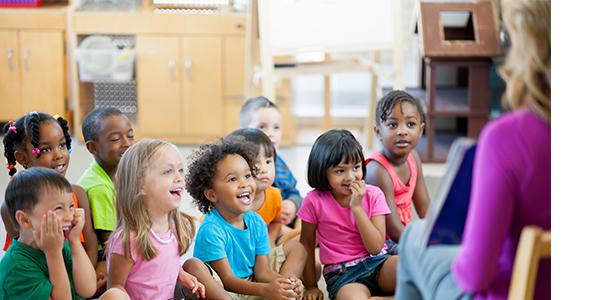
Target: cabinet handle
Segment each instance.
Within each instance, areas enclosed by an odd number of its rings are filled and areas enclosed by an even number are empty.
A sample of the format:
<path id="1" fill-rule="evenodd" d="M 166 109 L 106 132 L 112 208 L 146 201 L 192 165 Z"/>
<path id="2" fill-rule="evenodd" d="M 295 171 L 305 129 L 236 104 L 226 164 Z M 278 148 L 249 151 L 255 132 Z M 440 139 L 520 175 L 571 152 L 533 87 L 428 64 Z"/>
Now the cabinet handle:
<path id="1" fill-rule="evenodd" d="M 13 70 L 13 62 L 14 52 L 12 48 L 8 48 L 7 50 L 7 54 L 8 64 L 9 70 Z"/>
<path id="2" fill-rule="evenodd" d="M 186 59 L 184 62 L 184 67 L 186 75 L 188 80 L 191 80 L 191 76 L 192 60 L 190 59 Z"/>
<path id="3" fill-rule="evenodd" d="M 25 48 L 23 51 L 23 55 L 24 67 L 25 71 L 29 71 L 29 58 L 30 52 L 28 48 Z"/>
<path id="4" fill-rule="evenodd" d="M 168 63 L 169 72 L 170 74 L 171 80 L 175 80 L 175 76 L 176 60 L 174 59 L 170 59 Z"/>

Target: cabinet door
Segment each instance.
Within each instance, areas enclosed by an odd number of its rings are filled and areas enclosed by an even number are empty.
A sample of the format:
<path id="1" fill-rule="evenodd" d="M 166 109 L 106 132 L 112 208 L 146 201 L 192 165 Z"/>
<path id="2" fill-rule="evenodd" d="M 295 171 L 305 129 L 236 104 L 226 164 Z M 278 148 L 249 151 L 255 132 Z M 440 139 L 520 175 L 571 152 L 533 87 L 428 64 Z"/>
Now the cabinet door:
<path id="1" fill-rule="evenodd" d="M 22 113 L 20 95 L 20 86 L 18 36 L 17 31 L 11 30 L 0 30 L 0 120 L 5 121 L 12 119 L 16 120 Z"/>
<path id="2" fill-rule="evenodd" d="M 66 101 L 65 68 L 63 38 L 63 33 L 57 30 L 49 31 L 28 31 L 24 30 L 19 32 L 21 66 L 21 90 L 23 110 L 28 111 L 40 111 L 48 113 L 52 115 L 56 114 L 65 115 Z"/>
<path id="3" fill-rule="evenodd" d="M 203 137 L 215 137 L 223 134 L 223 101 L 222 50 L 221 39 L 217 37 L 182 37 L 183 81 L 183 130 L 185 134 Z"/>
<path id="4" fill-rule="evenodd" d="M 137 41 L 138 54 L 137 58 L 138 108 L 138 121 L 139 131 L 145 135 L 161 137 L 168 137 L 168 135 L 177 135 L 181 133 L 181 115 L 182 111 L 180 91 L 179 45 L 179 38 L 175 37 L 153 36 L 138 36 Z"/>
<path id="5" fill-rule="evenodd" d="M 245 37 L 226 37 L 225 40 L 224 74 L 225 82 L 225 110 L 224 114 L 225 122 L 225 132 L 229 132 L 239 128 L 239 112 L 241 107 L 245 100 L 244 95 L 244 91 L 245 41 Z"/>

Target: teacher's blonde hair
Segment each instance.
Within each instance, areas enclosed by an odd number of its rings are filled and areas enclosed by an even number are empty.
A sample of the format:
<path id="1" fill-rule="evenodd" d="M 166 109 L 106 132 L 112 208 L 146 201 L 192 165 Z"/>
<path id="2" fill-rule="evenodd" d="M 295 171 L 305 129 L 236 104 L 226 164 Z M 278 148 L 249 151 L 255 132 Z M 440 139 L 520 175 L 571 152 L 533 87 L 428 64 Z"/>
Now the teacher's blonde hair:
<path id="1" fill-rule="evenodd" d="M 506 92 L 503 99 L 511 108 L 516 109 L 527 107 L 549 122 L 551 115 L 551 103 L 550 99 L 551 89 L 551 48 L 550 0 L 502 0 L 502 12 L 504 21 L 509 33 L 511 44 L 504 66 L 500 70 L 500 74 L 506 82 Z"/>

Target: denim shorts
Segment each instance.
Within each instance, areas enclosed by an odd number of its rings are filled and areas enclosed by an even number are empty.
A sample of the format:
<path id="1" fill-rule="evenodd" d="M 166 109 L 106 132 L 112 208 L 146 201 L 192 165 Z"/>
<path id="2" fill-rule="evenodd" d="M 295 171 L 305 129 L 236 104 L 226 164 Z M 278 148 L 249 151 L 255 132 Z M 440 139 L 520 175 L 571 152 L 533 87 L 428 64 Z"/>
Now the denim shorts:
<path id="1" fill-rule="evenodd" d="M 347 267 L 344 265 L 339 269 L 323 275 L 326 282 L 328 294 L 330 299 L 335 299 L 338 291 L 345 285 L 351 283 L 359 283 L 365 285 L 370 291 L 372 295 L 381 295 L 382 293 L 378 285 L 377 279 L 379 271 L 384 263 L 391 255 L 387 254 L 383 254 L 381 255 L 373 256 L 366 259 L 351 267 Z"/>

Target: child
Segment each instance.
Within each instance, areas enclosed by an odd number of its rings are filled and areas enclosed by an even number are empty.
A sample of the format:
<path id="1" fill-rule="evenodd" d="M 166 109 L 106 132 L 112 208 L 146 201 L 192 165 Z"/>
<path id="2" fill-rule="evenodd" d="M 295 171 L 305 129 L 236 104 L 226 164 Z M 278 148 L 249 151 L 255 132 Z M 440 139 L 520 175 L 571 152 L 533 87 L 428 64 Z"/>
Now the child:
<path id="1" fill-rule="evenodd" d="M 109 239 L 107 252 L 109 280 L 108 286 L 125 290 L 132 299 L 170 299 L 174 297 L 175 287 L 178 281 L 198 297 L 205 297 L 204 285 L 195 277 L 184 271 L 180 264 L 180 255 L 184 254 L 190 245 L 195 231 L 192 218 L 182 213 L 178 210 L 184 191 L 183 165 L 180 153 L 174 145 L 163 141 L 145 139 L 127 149 L 116 169 L 116 199 L 118 218 L 118 226 Z M 213 294 L 207 293 L 208 298 L 216 299 L 219 286 L 214 282 L 204 282 Z M 206 267 L 204 271 L 205 278 L 211 278 Z"/>
<path id="2" fill-rule="evenodd" d="M 280 191 L 276 188 L 271 186 L 275 177 L 275 164 L 276 150 L 274 146 L 267 136 L 262 131 L 253 128 L 237 129 L 228 135 L 228 138 L 240 138 L 255 146 L 258 154 L 255 165 L 257 176 L 256 189 L 251 209 L 258 213 L 267 225 L 271 249 L 276 247 L 275 239 L 281 234 L 281 221 L 279 217 L 281 209 L 282 198 Z"/>
<path id="3" fill-rule="evenodd" d="M 414 203 L 416 211 L 421 219 L 425 216 L 430 202 L 422 172 L 421 161 L 415 149 L 423 132 L 425 116 L 420 102 L 404 91 L 394 90 L 387 94 L 378 101 L 376 109 L 376 125 L 374 129 L 383 146 L 382 152 L 373 152 L 372 157 L 367 159 L 367 171 L 366 182 L 379 187 L 383 192 L 388 205 L 392 213 L 386 216 L 386 235 L 394 242 L 398 241 L 403 229 L 412 219 L 412 204 Z"/>
<path id="4" fill-rule="evenodd" d="M 308 163 L 308 181 L 313 190 L 307 194 L 297 216 L 302 220 L 302 231 L 300 239 L 308 254 L 304 276 L 307 287 L 304 298 L 313 299 L 322 299 L 322 293 L 317 287 L 314 265 L 315 240 L 318 234 L 320 246 L 320 259 L 324 266 L 323 273 L 330 299 L 368 299 L 371 295 L 392 294 L 395 287 L 395 268 L 397 257 L 387 254 L 384 247 L 385 231 L 385 215 L 391 213 L 379 188 L 364 183 L 363 178 L 365 171 L 364 159 L 361 147 L 352 134 L 346 130 L 331 130 L 318 137 L 310 152 Z"/>
<path id="5" fill-rule="evenodd" d="M 197 234 L 193 255 L 210 264 L 221 279 L 226 290 L 230 291 L 235 299 L 249 299 L 248 295 L 276 299 L 302 298 L 303 286 L 298 276 L 302 273 L 304 256 L 297 264 L 286 263 L 280 266 L 281 262 L 274 261 L 270 264 L 267 256 L 270 251 L 266 225 L 259 215 L 252 210 L 253 197 L 256 191 L 255 173 L 254 166 L 255 149 L 244 142 L 234 139 L 226 139 L 214 144 L 205 144 L 192 154 L 186 182 L 187 187 L 199 208 L 206 216 Z"/>
<path id="6" fill-rule="evenodd" d="M 88 196 L 95 230 L 102 248 L 117 224 L 115 201 L 116 192 L 113 181 L 117 165 L 123 154 L 134 141 L 133 129 L 129 120 L 121 111 L 115 108 L 98 108 L 89 113 L 83 121 L 82 130 L 87 150 L 93 155 L 94 159 L 88 168 L 80 178 L 78 182 L 85 190 Z"/>
<path id="7" fill-rule="evenodd" d="M 31 112 L 15 121 L 10 121 L 4 127 L 4 155 L 6 159 L 10 177 L 16 173 L 16 162 L 26 169 L 30 167 L 44 167 L 52 169 L 65 176 L 69 165 L 71 142 L 67 121 L 59 116 L 53 117 L 45 113 Z M 93 265 L 96 265 L 98 249 L 97 239 L 92 227 L 88 198 L 84 190 L 79 185 L 72 185 L 72 195 L 75 207 L 82 207 L 85 212 L 85 220 L 82 237 L 84 248 Z M 11 216 L 4 202 L 1 209 L 2 217 L 7 233 L 4 249 L 6 251 L 10 245 L 12 239 L 18 236 L 17 230 L 10 221 Z"/>
<path id="8" fill-rule="evenodd" d="M 79 238 L 85 221 L 83 208 L 74 208 L 71 186 L 64 176 L 46 168 L 32 167 L 18 174 L 10 180 L 5 193 L 5 203 L 13 223 L 18 231 L 18 238 L 13 239 L 12 245 L 5 254 L 0 264 L 0 299 L 54 299 L 91 297 L 96 289 L 96 284 L 94 268 L 87 256 Z"/>
<path id="9" fill-rule="evenodd" d="M 95 157 L 90 165 L 82 175 L 78 182 L 85 190 L 89 199 L 93 224 L 100 247 L 96 269 L 99 282 L 99 291 L 102 292 L 106 283 L 106 263 L 104 255 L 104 247 L 110 235 L 116 227 L 117 223 L 115 200 L 116 193 L 113 181 L 117 165 L 122 155 L 134 141 L 133 130 L 129 119 L 119 110 L 115 108 L 97 108 L 90 112 L 83 121 L 82 130 L 87 150 Z"/>
<path id="10" fill-rule="evenodd" d="M 240 128 L 255 128 L 259 129 L 265 133 L 277 149 L 281 140 L 281 117 L 278 107 L 272 102 L 263 96 L 249 99 L 245 102 L 240 111 Z M 283 224 L 293 227 L 297 210 L 301 206 L 302 198 L 296 187 L 297 181 L 288 166 L 280 156 L 276 156 L 276 175 L 273 186 L 279 189 L 283 198 L 280 216 Z"/>

